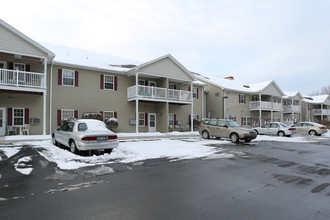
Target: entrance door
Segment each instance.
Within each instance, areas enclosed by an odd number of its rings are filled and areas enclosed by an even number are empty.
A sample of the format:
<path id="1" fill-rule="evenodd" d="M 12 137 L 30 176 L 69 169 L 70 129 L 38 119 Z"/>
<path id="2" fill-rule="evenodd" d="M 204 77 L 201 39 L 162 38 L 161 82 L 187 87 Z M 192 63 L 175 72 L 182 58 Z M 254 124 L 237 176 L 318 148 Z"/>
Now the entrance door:
<path id="1" fill-rule="evenodd" d="M 156 114 L 154 113 L 149 113 L 148 118 L 148 131 L 151 132 L 156 132 Z"/>
<path id="2" fill-rule="evenodd" d="M 5 135 L 6 127 L 6 108 L 0 107 L 0 136 L 4 136 Z"/>

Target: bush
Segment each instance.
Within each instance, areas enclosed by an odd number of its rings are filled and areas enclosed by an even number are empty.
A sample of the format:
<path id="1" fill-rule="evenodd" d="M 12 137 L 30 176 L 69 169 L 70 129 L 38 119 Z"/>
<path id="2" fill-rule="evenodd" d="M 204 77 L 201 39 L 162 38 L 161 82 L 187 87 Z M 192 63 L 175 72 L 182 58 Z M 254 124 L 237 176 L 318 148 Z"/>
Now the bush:
<path id="1" fill-rule="evenodd" d="M 328 130 L 330 127 L 330 121 L 326 120 L 322 120 L 317 123 L 327 126 Z"/>
<path id="2" fill-rule="evenodd" d="M 112 131 L 113 131 L 119 126 L 118 119 L 114 118 L 111 118 L 107 120 L 106 124 L 108 129 Z"/>
<path id="3" fill-rule="evenodd" d="M 103 115 L 100 113 L 83 113 L 82 118 L 83 119 L 94 119 L 98 120 L 103 121 Z"/>

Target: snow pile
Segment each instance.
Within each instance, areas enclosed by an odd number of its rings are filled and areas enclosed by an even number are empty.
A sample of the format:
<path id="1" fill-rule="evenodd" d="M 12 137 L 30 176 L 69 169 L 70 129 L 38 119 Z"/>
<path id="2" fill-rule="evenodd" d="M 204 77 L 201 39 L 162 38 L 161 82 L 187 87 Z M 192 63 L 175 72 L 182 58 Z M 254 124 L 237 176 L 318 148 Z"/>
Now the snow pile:
<path id="1" fill-rule="evenodd" d="M 32 157 L 28 156 L 25 157 L 21 158 L 20 158 L 16 164 L 14 165 L 16 170 L 21 173 L 25 175 L 29 175 L 32 171 L 33 169 L 31 164 L 30 164 L 32 160 Z"/>

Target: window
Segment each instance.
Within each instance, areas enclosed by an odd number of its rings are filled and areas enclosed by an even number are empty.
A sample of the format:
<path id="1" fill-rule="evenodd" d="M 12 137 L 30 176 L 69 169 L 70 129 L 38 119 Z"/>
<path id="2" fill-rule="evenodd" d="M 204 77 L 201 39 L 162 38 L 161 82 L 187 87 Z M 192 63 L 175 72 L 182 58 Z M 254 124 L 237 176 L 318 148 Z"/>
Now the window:
<path id="1" fill-rule="evenodd" d="M 246 103 L 246 99 L 245 101 L 246 97 L 244 94 L 239 94 L 239 104 L 245 104 Z"/>
<path id="2" fill-rule="evenodd" d="M 197 99 L 198 95 L 197 92 L 198 94 L 198 89 L 197 88 L 193 88 L 193 98 L 196 99 Z"/>
<path id="3" fill-rule="evenodd" d="M 169 114 L 169 126 L 174 126 L 175 125 L 174 120 L 174 114 Z"/>
<path id="4" fill-rule="evenodd" d="M 23 125 L 24 123 L 24 108 L 13 108 L 13 125 Z"/>
<path id="5" fill-rule="evenodd" d="M 65 120 L 69 120 L 74 118 L 74 110 L 64 109 L 62 109 L 61 116 L 61 121 Z"/>
<path id="6" fill-rule="evenodd" d="M 225 127 L 227 125 L 224 121 L 218 120 L 218 126 L 221 127 Z"/>
<path id="7" fill-rule="evenodd" d="M 193 114 L 193 120 L 198 120 L 199 118 L 198 114 Z"/>
<path id="8" fill-rule="evenodd" d="M 22 63 L 14 63 L 14 70 L 25 71 L 26 69 L 26 65 Z"/>
<path id="9" fill-rule="evenodd" d="M 145 126 L 145 113 L 143 112 L 139 112 L 139 126 Z"/>
<path id="10" fill-rule="evenodd" d="M 169 89 L 175 89 L 175 85 L 173 84 L 169 84 Z"/>
<path id="11" fill-rule="evenodd" d="M 137 84 L 144 86 L 145 84 L 145 80 L 139 80 L 139 83 Z"/>
<path id="12" fill-rule="evenodd" d="M 113 90 L 114 90 L 114 76 L 110 75 L 104 75 L 104 89 Z"/>
<path id="13" fill-rule="evenodd" d="M 86 131 L 88 128 L 86 123 L 79 123 L 78 126 L 78 131 Z"/>
<path id="14" fill-rule="evenodd" d="M 251 118 L 247 117 L 242 117 L 242 123 L 243 121 L 242 126 L 250 126 L 251 124 Z"/>
<path id="15" fill-rule="evenodd" d="M 280 126 L 278 124 L 272 123 L 270 127 L 273 128 L 279 128 Z"/>
<path id="16" fill-rule="evenodd" d="M 259 96 L 252 96 L 252 101 L 259 101 Z"/>
<path id="17" fill-rule="evenodd" d="M 108 119 L 113 118 L 114 118 L 114 112 L 112 111 L 104 111 L 103 113 L 103 117 L 104 123 L 106 123 Z"/>
<path id="18" fill-rule="evenodd" d="M 75 72 L 73 70 L 69 70 L 63 69 L 62 72 L 62 85 L 73 86 L 74 86 L 75 78 Z"/>
<path id="19" fill-rule="evenodd" d="M 216 126 L 217 124 L 217 120 L 216 119 L 213 119 L 209 120 L 209 125 L 213 125 Z"/>

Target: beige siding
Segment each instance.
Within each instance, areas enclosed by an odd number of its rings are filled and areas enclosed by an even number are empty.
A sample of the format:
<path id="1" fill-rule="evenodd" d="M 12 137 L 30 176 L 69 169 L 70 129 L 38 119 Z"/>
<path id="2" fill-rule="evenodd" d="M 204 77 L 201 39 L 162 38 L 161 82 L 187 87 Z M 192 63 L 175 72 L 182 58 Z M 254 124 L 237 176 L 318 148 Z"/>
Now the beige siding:
<path id="1" fill-rule="evenodd" d="M 149 65 L 143 67 L 138 71 L 143 72 L 158 75 L 170 78 L 185 80 L 191 81 L 192 80 L 186 72 L 185 72 L 169 58 L 165 58 Z"/>
<path id="2" fill-rule="evenodd" d="M 266 94 L 268 95 L 282 97 L 282 95 L 278 89 L 273 85 L 275 84 L 271 84 L 261 92 L 263 93 L 261 94 Z"/>
<path id="3" fill-rule="evenodd" d="M 7 30 L 7 29 L 0 25 L 0 51 L 9 51 L 15 53 L 21 54 L 32 55 L 39 57 L 46 57 L 46 54 L 34 46 L 29 43 L 10 31 Z"/>

